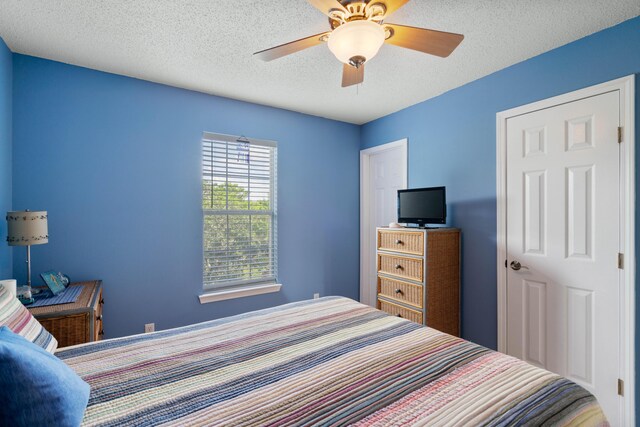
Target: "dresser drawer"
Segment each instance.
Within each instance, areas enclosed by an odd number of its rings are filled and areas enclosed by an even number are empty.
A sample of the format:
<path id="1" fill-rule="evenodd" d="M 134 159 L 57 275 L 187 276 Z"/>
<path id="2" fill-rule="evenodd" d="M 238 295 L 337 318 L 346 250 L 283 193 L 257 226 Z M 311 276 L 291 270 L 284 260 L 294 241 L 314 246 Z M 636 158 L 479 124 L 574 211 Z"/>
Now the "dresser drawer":
<path id="1" fill-rule="evenodd" d="M 102 340 L 104 334 L 103 327 L 103 311 L 104 301 L 101 289 L 97 299 L 97 306 L 95 312 L 94 337 L 94 341 Z"/>
<path id="2" fill-rule="evenodd" d="M 390 299 L 396 300 L 415 307 L 419 309 L 423 308 L 424 294 L 423 295 L 424 288 L 422 285 L 418 285 L 411 283 L 399 281 L 380 276 L 378 279 L 378 294 L 387 298 Z"/>
<path id="3" fill-rule="evenodd" d="M 42 326 L 54 336 L 58 342 L 58 347 L 60 348 L 85 343 L 91 341 L 90 330 L 91 315 L 87 312 L 70 315 L 62 315 L 57 317 L 38 319 Z"/>
<path id="4" fill-rule="evenodd" d="M 378 230 L 377 243 L 378 250 L 384 250 L 410 254 L 420 255 L 424 255 L 424 234 L 420 232 L 394 231 L 385 230 Z"/>
<path id="5" fill-rule="evenodd" d="M 378 253 L 378 272 L 422 282 L 423 280 L 423 260 L 414 258 Z"/>
<path id="6" fill-rule="evenodd" d="M 399 317 L 404 318 L 411 321 L 422 324 L 423 322 L 423 317 L 421 312 L 406 308 L 396 304 L 380 299 L 378 301 L 378 308 L 383 311 L 391 315 Z"/>

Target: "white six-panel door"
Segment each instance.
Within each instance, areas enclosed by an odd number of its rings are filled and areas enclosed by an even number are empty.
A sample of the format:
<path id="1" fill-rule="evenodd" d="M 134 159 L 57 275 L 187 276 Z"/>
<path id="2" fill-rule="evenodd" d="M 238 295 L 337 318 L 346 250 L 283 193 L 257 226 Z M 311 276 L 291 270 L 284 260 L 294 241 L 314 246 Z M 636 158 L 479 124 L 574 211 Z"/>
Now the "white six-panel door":
<path id="1" fill-rule="evenodd" d="M 619 147 L 617 135 L 620 118 L 618 90 L 510 118 L 506 121 L 506 190 L 507 302 L 506 353 L 564 376 L 583 386 L 597 397 L 612 425 L 619 425 L 620 399 L 617 393 L 617 383 L 620 372 L 620 326 L 619 307 L 620 289 L 618 263 L 620 220 Z"/>

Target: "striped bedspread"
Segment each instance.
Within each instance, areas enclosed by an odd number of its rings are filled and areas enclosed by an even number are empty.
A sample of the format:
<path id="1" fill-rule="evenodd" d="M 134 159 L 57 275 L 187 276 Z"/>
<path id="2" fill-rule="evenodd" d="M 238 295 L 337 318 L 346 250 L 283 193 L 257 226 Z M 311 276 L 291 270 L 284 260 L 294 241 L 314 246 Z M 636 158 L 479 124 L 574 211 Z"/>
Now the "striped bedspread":
<path id="1" fill-rule="evenodd" d="M 91 394 L 84 420 L 84 425 L 213 425 L 240 426 L 255 425 L 458 426 L 561 425 L 601 426 L 607 423 L 595 398 L 578 385 L 558 376 L 474 344 L 381 312 L 346 298 L 328 297 L 317 300 L 301 302 L 176 329 L 95 343 L 60 350 L 56 353 L 91 385 Z"/>

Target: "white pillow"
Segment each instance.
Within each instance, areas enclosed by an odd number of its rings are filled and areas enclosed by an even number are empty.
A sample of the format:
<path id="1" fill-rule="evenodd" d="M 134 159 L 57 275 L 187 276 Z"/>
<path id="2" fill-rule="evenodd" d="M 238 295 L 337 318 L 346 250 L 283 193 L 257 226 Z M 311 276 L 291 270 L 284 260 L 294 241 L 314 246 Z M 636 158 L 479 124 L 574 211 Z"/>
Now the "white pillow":
<path id="1" fill-rule="evenodd" d="M 57 341 L 32 315 L 18 299 L 14 296 L 2 285 L 0 285 L 0 326 L 8 326 L 13 332 L 38 345 L 53 354 L 58 345 Z"/>
<path id="2" fill-rule="evenodd" d="M 17 287 L 16 280 L 14 279 L 8 279 L 6 280 L 0 280 L 0 286 L 4 286 L 5 290 L 6 288 L 15 298 L 17 295 Z"/>

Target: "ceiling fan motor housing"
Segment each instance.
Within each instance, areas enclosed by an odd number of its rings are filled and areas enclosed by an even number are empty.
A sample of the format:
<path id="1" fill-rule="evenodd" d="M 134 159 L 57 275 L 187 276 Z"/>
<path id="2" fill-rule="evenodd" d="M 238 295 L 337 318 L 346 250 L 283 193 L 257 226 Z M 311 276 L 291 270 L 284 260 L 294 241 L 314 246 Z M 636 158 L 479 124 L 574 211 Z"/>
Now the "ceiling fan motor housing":
<path id="1" fill-rule="evenodd" d="M 377 22 L 381 22 L 384 18 L 387 9 L 384 3 L 378 2 L 374 0 L 368 2 L 364 1 L 342 0 L 341 3 L 344 7 L 343 9 L 331 9 L 328 14 L 331 29 L 335 29 L 341 25 L 356 20 L 371 20 Z"/>

